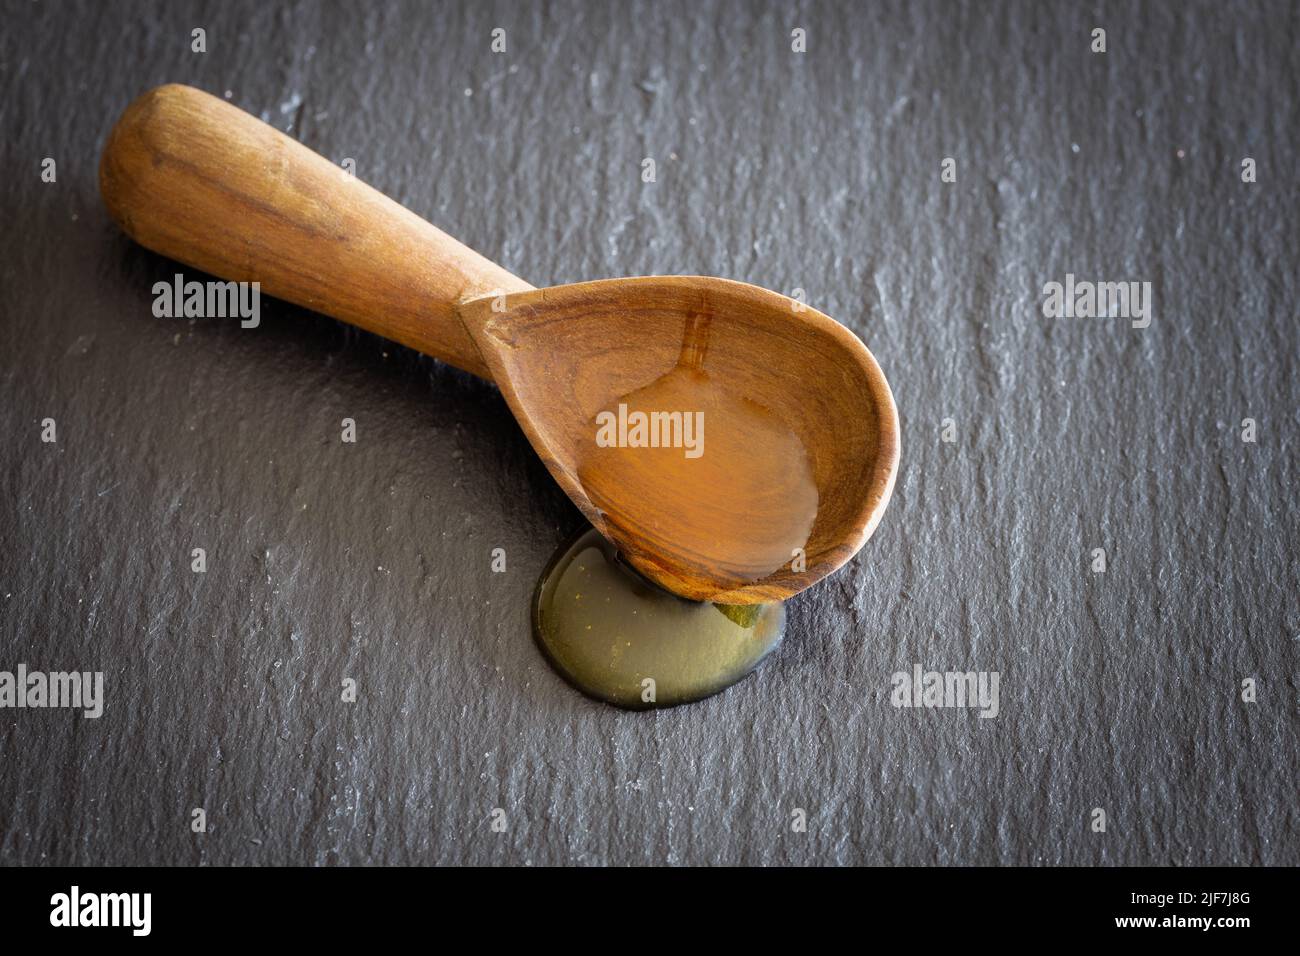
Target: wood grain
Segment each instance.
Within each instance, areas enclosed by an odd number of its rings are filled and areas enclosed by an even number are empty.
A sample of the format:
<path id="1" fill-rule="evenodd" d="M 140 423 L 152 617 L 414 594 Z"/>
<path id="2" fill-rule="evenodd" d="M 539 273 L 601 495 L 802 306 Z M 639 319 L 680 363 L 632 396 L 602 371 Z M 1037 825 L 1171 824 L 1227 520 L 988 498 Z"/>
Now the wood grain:
<path id="1" fill-rule="evenodd" d="M 192 87 L 172 84 L 153 89 L 133 101 L 110 133 L 100 164 L 100 190 L 110 213 L 130 236 L 151 250 L 225 279 L 260 282 L 262 291 L 354 324 L 486 378 L 490 374 L 454 311 L 457 302 L 496 291 L 518 291 L 533 288 L 318 154 L 238 108 Z"/>

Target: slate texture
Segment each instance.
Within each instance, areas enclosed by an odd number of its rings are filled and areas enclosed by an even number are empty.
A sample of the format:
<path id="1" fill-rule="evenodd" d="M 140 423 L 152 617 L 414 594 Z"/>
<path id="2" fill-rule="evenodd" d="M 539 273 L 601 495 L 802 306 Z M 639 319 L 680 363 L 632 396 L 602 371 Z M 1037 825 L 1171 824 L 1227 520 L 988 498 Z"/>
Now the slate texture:
<path id="1" fill-rule="evenodd" d="M 0 864 L 522 863 L 1300 864 L 1297 818 L 1297 561 L 1299 12 L 1295 3 L 841 3 L 108 4 L 4 2 L 0 371 L 0 668 L 104 670 L 107 708 L 98 721 L 64 710 L 0 710 Z M 631 274 L 712 273 L 804 296 L 862 336 L 891 379 L 902 418 L 903 458 L 893 502 L 878 532 L 849 567 L 793 601 L 787 641 L 755 675 L 711 701 L 659 713 L 624 713 L 577 695 L 548 668 L 529 637 L 528 603 L 538 572 L 581 517 L 545 473 L 493 386 L 302 309 L 264 300 L 261 326 L 153 317 L 151 286 L 179 267 L 132 244 L 112 225 L 97 196 L 97 154 L 116 115 L 143 89 L 172 80 L 197 85 L 267 119 L 536 285 Z M 1044 318 L 1043 285 L 1066 277 L 1152 282 L 1154 321 Z M 1000 713 L 891 707 L 891 675 L 912 668 L 1000 673 Z M 507 573 L 489 572 L 493 547 L 507 549 Z M 340 442 L 342 418 L 357 420 L 357 444 Z M 1094 26 L 1107 30 L 1107 52 L 1089 52 Z M 494 27 L 506 29 L 507 53 L 489 51 Z M 191 832 L 192 809 L 206 810 L 207 833 Z M 807 30 L 807 53 L 791 51 L 794 28 Z M 643 158 L 656 159 L 657 182 L 641 181 Z"/>

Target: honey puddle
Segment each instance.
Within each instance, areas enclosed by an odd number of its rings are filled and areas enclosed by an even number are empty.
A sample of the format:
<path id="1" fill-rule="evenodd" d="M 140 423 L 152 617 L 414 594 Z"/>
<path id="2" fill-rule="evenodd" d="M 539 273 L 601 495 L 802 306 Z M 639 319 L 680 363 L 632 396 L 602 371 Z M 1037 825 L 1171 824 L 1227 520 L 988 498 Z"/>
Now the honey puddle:
<path id="1" fill-rule="evenodd" d="M 614 545 L 590 527 L 560 549 L 544 573 L 534 596 L 533 627 L 536 640 L 556 670 L 573 685 L 590 696 L 624 708 L 645 709 L 688 703 L 716 694 L 749 674 L 779 644 L 785 629 L 785 607 L 781 604 L 732 606 L 695 602 L 677 597 L 643 578 L 622 559 Z"/>

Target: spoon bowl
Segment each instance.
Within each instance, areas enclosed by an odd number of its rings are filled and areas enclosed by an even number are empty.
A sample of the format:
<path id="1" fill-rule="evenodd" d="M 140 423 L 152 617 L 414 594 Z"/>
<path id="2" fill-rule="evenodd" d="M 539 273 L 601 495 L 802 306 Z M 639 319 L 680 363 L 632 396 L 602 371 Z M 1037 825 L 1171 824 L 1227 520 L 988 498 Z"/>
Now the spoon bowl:
<path id="1" fill-rule="evenodd" d="M 890 497 L 898 460 L 898 422 L 891 392 L 874 358 L 856 336 L 826 316 L 788 297 L 747 284 L 710 277 L 672 276 L 600 280 L 480 299 L 461 305 L 460 315 L 520 424 L 551 473 L 587 517 L 642 574 L 674 593 L 698 600 L 743 604 L 785 599 L 842 566 L 871 535 Z M 647 434 L 637 447 L 601 446 L 597 418 L 616 420 L 622 405 L 627 420 L 643 411 Z M 679 436 L 676 415 L 696 417 L 695 448 L 651 440 Z"/>
<path id="2" fill-rule="evenodd" d="M 587 517 L 643 575 L 685 598 L 750 605 L 789 597 L 843 565 L 873 532 L 891 495 L 899 453 L 897 414 L 889 387 L 871 353 L 849 330 L 796 300 L 743 283 L 695 276 L 612 279 L 537 289 L 462 244 L 301 144 L 230 104 L 188 86 L 168 85 L 146 92 L 128 107 L 109 135 L 100 163 L 100 190 L 109 212 L 129 235 L 150 249 L 227 280 L 259 283 L 261 291 L 347 321 L 495 382 L 549 471 Z"/>

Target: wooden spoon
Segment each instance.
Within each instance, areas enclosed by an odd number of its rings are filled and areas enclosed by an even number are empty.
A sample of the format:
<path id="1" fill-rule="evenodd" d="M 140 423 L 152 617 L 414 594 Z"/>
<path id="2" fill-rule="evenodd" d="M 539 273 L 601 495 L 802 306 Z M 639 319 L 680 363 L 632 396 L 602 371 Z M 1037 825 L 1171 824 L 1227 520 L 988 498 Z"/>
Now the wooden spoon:
<path id="1" fill-rule="evenodd" d="M 262 291 L 359 326 L 495 382 L 552 475 L 597 529 L 614 541 L 635 568 L 670 591 L 694 599 L 743 605 L 787 598 L 842 566 L 872 534 L 891 495 L 899 453 L 897 413 L 888 385 L 873 356 L 851 332 L 812 308 L 762 288 L 717 278 L 685 276 L 614 279 L 535 289 L 297 142 L 228 103 L 185 85 L 166 85 L 147 92 L 130 105 L 109 135 L 100 165 L 100 187 L 107 209 L 129 235 L 152 250 L 228 280 L 260 282 Z M 661 447 L 625 447 L 652 434 L 662 437 Z M 638 411 L 655 427 L 637 431 Z"/>

